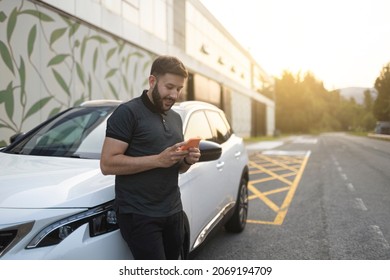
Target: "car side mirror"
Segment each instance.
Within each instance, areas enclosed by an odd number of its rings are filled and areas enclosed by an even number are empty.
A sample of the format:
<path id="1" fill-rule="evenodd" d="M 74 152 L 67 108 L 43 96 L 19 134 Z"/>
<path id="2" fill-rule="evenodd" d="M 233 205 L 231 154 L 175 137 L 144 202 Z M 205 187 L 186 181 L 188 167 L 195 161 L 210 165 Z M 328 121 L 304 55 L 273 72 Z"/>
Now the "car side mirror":
<path id="1" fill-rule="evenodd" d="M 205 140 L 202 140 L 199 145 L 201 156 L 199 160 L 199 162 L 203 162 L 216 160 L 219 159 L 222 153 L 222 149 L 221 145 L 217 144 L 217 143 Z"/>

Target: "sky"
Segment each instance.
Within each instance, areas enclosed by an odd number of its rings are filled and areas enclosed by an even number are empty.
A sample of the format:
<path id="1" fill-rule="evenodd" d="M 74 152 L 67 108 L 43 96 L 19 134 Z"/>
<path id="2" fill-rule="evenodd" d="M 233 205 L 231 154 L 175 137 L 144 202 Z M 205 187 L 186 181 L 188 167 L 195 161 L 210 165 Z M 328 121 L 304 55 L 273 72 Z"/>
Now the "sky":
<path id="1" fill-rule="evenodd" d="M 200 0 L 203 4 L 252 56 L 265 71 L 272 76 L 280 78 L 285 69 L 295 74 L 310 72 L 319 80 L 323 82 L 326 89 L 330 90 L 349 87 L 373 87 L 376 79 L 384 66 L 390 62 L 390 0 Z"/>

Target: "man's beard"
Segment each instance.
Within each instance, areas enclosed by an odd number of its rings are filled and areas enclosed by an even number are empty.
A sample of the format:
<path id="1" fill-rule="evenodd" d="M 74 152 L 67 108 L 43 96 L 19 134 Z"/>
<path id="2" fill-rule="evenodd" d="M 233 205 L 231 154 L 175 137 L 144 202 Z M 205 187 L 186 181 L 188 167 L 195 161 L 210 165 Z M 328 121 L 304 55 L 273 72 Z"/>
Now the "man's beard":
<path id="1" fill-rule="evenodd" d="M 154 105 L 156 108 L 160 113 L 164 113 L 163 106 L 163 104 L 162 99 L 158 90 L 157 83 L 153 89 L 152 93 L 152 97 Z"/>
<path id="2" fill-rule="evenodd" d="M 168 110 L 164 110 L 163 100 L 160 95 L 157 84 L 153 87 L 152 96 L 153 102 L 156 108 L 159 112 L 159 113 L 163 113 L 167 112 L 170 108 Z"/>

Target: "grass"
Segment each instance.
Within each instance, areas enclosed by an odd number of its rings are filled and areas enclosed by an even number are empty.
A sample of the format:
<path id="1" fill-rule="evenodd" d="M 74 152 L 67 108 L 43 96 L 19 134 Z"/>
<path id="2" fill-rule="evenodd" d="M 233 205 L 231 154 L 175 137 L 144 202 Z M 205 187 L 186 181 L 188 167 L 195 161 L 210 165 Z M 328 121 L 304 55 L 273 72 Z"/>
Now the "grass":
<path id="1" fill-rule="evenodd" d="M 294 135 L 300 135 L 298 134 L 283 134 L 277 137 L 273 136 L 264 136 L 252 137 L 248 137 L 244 138 L 244 142 L 249 144 L 252 143 L 264 141 L 273 141 L 288 137 Z M 376 137 L 372 135 L 369 135 L 369 132 L 357 131 L 349 131 L 345 133 L 356 136 L 365 137 L 376 138 L 381 140 L 390 141 L 390 135 L 386 136 L 386 135 Z M 320 133 L 316 134 L 309 134 L 312 135 L 319 135 Z"/>
<path id="2" fill-rule="evenodd" d="M 363 136 L 367 137 L 369 133 L 368 132 L 356 131 L 349 131 L 348 134 L 356 136 Z"/>

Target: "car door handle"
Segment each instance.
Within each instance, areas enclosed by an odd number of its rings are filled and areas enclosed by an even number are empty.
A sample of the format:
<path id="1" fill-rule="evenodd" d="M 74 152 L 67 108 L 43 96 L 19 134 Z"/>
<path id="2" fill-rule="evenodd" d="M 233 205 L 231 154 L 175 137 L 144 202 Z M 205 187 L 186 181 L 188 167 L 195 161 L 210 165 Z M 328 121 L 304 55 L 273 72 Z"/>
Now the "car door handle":
<path id="1" fill-rule="evenodd" d="M 216 167 L 218 170 L 222 170 L 225 164 L 224 162 L 218 162 L 216 166 Z"/>
<path id="2" fill-rule="evenodd" d="M 237 158 L 237 159 L 241 156 L 241 152 L 239 151 L 234 154 L 235 158 Z"/>

